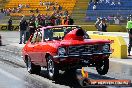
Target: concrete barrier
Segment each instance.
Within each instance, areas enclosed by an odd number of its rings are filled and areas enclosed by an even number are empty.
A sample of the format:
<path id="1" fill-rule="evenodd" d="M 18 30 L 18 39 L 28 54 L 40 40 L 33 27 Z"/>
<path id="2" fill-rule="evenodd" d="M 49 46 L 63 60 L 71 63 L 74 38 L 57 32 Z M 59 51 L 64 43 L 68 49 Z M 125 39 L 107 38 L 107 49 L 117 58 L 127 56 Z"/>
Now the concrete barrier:
<path id="1" fill-rule="evenodd" d="M 110 36 L 104 35 L 94 34 L 90 34 L 88 35 L 92 38 L 90 39 L 100 39 L 109 40 L 113 43 L 111 44 L 112 54 L 109 56 L 112 58 L 127 58 L 127 45 L 124 39 L 122 38 L 124 37 L 118 36 Z"/>

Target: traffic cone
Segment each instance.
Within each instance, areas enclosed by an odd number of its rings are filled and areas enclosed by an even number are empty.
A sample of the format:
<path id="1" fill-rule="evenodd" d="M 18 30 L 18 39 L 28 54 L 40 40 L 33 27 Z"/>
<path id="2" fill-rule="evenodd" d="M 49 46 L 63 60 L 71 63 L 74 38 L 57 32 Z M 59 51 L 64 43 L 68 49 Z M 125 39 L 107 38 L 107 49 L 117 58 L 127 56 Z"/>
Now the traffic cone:
<path id="1" fill-rule="evenodd" d="M 2 38 L 0 34 L 0 46 L 2 46 Z"/>

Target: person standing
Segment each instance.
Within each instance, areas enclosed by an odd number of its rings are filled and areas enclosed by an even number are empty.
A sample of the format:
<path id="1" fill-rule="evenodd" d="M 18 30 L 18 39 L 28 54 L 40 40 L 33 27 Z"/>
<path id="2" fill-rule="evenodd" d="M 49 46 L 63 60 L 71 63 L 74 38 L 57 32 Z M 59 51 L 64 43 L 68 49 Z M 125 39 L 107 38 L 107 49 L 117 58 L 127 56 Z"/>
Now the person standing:
<path id="1" fill-rule="evenodd" d="M 30 36 L 34 34 L 36 28 L 35 21 L 33 18 L 31 20 L 30 18 L 29 25 L 29 32 Z"/>
<path id="2" fill-rule="evenodd" d="M 26 32 L 28 24 L 25 18 L 23 17 L 25 16 L 23 16 L 20 22 L 20 40 L 19 44 L 22 44 L 22 37 L 24 34 L 24 39 L 23 43 L 25 44 L 26 38 Z"/>
<path id="3" fill-rule="evenodd" d="M 101 23 L 101 19 L 102 18 L 98 17 L 96 23 L 95 22 L 95 26 L 97 30 L 97 31 L 101 31 L 101 27 L 98 25 Z"/>
<path id="4" fill-rule="evenodd" d="M 37 29 L 39 25 L 39 21 L 37 17 L 35 19 L 35 26 Z"/>
<path id="5" fill-rule="evenodd" d="M 129 35 L 129 39 L 128 50 L 128 56 L 130 56 L 130 53 L 132 45 L 132 17 L 129 17 L 129 19 L 127 23 L 126 29 L 127 29 Z"/>
<path id="6" fill-rule="evenodd" d="M 55 20 L 55 25 L 60 25 L 60 23 L 61 21 L 59 16 L 57 16 Z"/>
<path id="7" fill-rule="evenodd" d="M 12 28 L 12 18 L 10 17 L 8 21 L 8 30 L 10 30 L 11 32 Z"/>
<path id="8" fill-rule="evenodd" d="M 74 24 L 74 20 L 69 16 L 68 17 L 68 21 L 69 19 L 68 24 L 69 25 L 73 25 Z"/>
<path id="9" fill-rule="evenodd" d="M 101 29 L 102 32 L 107 32 L 107 28 L 106 19 L 104 17 L 101 21 L 101 23 L 99 25 Z"/>

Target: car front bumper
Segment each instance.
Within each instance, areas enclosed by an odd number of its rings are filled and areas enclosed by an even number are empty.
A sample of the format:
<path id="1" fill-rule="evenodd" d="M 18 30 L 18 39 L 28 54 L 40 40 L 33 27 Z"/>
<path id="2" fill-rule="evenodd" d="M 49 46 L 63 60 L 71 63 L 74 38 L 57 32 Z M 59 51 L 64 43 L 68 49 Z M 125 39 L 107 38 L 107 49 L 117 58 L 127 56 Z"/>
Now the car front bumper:
<path id="1" fill-rule="evenodd" d="M 54 61 L 57 65 L 59 68 L 60 69 L 65 69 L 70 68 L 77 67 L 81 68 L 79 67 L 85 67 L 89 65 L 89 64 L 93 64 L 91 63 L 95 61 L 96 62 L 99 60 L 107 58 L 108 59 L 111 53 L 112 52 L 107 52 L 109 53 L 98 53 L 88 54 L 78 55 L 74 55 L 60 56 L 55 56 L 53 57 Z"/>
<path id="2" fill-rule="evenodd" d="M 53 57 L 54 58 L 68 58 L 77 57 L 78 58 L 90 56 L 94 56 L 97 55 L 95 56 L 102 55 L 110 55 L 111 53 L 112 52 L 108 52 L 106 53 L 98 53 L 86 54 L 74 55 L 61 56 L 58 55 Z"/>

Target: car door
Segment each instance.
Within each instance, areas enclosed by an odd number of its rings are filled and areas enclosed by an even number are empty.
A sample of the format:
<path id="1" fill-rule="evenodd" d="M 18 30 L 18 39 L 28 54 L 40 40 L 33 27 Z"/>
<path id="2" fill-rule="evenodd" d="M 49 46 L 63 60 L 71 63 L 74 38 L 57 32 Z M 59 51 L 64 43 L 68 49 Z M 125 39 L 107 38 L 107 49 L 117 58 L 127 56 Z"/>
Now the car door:
<path id="1" fill-rule="evenodd" d="M 35 63 L 36 62 L 35 59 L 35 53 L 36 55 L 35 48 L 36 44 L 35 41 L 36 43 L 37 32 L 35 32 L 33 36 L 28 45 L 28 49 L 26 50 L 28 50 L 28 54 L 32 62 Z"/>
<path id="2" fill-rule="evenodd" d="M 42 65 L 43 63 L 43 58 L 44 60 L 43 55 L 44 52 L 43 51 L 43 46 L 42 35 L 42 31 L 41 30 L 39 31 L 38 32 L 36 37 L 36 41 L 34 46 L 34 50 L 35 54 L 34 52 L 35 61 L 38 65 Z"/>

